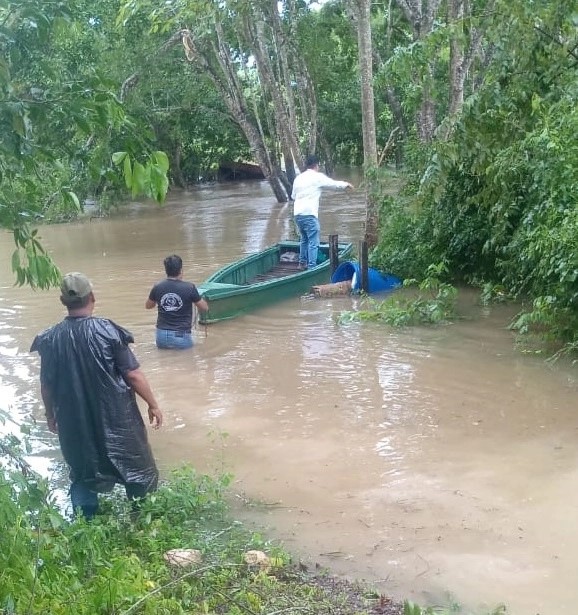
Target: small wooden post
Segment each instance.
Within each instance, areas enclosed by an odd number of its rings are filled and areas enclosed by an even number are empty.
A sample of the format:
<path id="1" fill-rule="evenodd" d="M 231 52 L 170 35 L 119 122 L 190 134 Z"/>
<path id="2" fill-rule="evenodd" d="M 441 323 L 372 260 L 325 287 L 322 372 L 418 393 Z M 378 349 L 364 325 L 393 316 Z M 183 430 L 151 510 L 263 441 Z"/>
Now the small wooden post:
<path id="1" fill-rule="evenodd" d="M 361 291 L 367 293 L 369 292 L 369 286 L 368 263 L 368 246 L 366 240 L 361 240 L 359 243 L 359 257 L 361 273 Z"/>
<path id="2" fill-rule="evenodd" d="M 337 268 L 339 263 L 338 248 L 338 234 L 330 234 L 329 237 L 329 251 L 330 267 L 331 277 Z"/>

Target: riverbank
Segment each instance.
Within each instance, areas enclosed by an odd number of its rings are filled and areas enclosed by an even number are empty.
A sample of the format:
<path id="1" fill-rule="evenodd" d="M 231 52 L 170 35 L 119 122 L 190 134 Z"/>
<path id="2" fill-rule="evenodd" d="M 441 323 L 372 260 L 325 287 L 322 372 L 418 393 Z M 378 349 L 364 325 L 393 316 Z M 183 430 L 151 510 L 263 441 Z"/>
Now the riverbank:
<path id="1" fill-rule="evenodd" d="M 0 475 L 0 515 L 5 521 L 0 541 L 0 611 L 15 615 L 32 614 L 92 615 L 96 613 L 122 615 L 136 614 L 263 613 L 301 612 L 318 614 L 367 615 L 378 614 L 401 615 L 403 607 L 363 585 L 337 579 L 319 570 L 307 571 L 278 546 L 230 518 L 224 497 L 229 479 L 225 476 L 216 480 L 187 469 L 176 470 L 165 483 L 135 511 L 124 498 L 122 490 L 101 498 L 101 513 L 91 522 L 66 519 L 54 504 L 48 484 L 30 470 L 14 448 L 10 454 L 8 444 L 3 442 L 1 450 L 4 470 Z M 186 550 L 186 558 L 175 557 L 174 550 Z"/>

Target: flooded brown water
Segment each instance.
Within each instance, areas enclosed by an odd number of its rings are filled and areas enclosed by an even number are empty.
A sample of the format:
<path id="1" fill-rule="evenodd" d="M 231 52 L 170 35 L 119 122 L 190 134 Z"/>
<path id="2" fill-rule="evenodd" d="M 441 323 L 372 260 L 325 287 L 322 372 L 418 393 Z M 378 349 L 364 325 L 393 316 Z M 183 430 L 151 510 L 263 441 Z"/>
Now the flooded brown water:
<path id="1" fill-rule="evenodd" d="M 173 251 L 184 257 L 186 278 L 198 282 L 224 264 L 290 235 L 289 208 L 276 204 L 266 184 L 250 183 L 204 188 L 171 196 L 165 208 L 136 204 L 114 217 L 43 228 L 42 237 L 63 270 L 82 270 L 94 280 L 98 315 L 108 316 L 133 331 L 136 339 L 135 350 L 165 412 L 166 426 L 150 438 L 163 472 L 186 461 L 205 473 L 232 472 L 235 477 L 232 490 L 237 515 L 279 540 L 307 564 L 327 566 L 340 574 L 370 580 L 384 593 L 429 604 L 461 604 L 464 612 L 489 609 L 504 601 L 513 615 L 558 615 L 578 612 L 578 537 L 575 520 L 578 508 L 578 427 L 576 371 L 569 366 L 545 364 L 542 358 L 519 353 L 507 328 L 514 307 L 480 308 L 474 292 L 461 293 L 462 321 L 448 327 L 393 330 L 374 325 L 337 325 L 338 312 L 356 307 L 356 298 L 294 299 L 197 332 L 193 351 L 158 351 L 153 343 L 154 313 L 143 308 L 150 288 L 162 275 L 162 258 Z M 63 317 L 56 293 L 13 287 L 9 264 L 11 236 L 0 235 L 0 403 L 24 420 L 37 419 L 38 465 L 46 468 L 58 456 L 56 440 L 44 428 L 38 383 L 38 358 L 27 352 L 35 333 Z M 360 238 L 364 212 L 361 195 L 331 194 L 322 201 L 321 231 L 356 241 Z"/>

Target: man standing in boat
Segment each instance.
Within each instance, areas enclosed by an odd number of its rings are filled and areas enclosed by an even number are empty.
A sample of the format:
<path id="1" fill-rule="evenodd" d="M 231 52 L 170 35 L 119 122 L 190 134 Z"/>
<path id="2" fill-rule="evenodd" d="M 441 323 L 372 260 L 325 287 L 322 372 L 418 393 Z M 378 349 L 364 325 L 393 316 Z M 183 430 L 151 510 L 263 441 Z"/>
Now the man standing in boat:
<path id="1" fill-rule="evenodd" d="M 314 154 L 306 158 L 306 170 L 295 178 L 292 191 L 291 198 L 294 202 L 294 208 L 293 215 L 300 234 L 300 250 L 299 265 L 301 269 L 316 267 L 320 233 L 320 226 L 318 216 L 320 198 L 323 188 L 338 189 L 353 189 L 353 185 L 345 181 L 334 180 L 319 171 L 319 160 Z"/>
<path id="2" fill-rule="evenodd" d="M 156 335 L 156 344 L 158 348 L 169 349 L 185 349 L 193 346 L 192 328 L 193 312 L 193 305 L 202 312 L 208 311 L 208 304 L 200 295 L 195 285 L 182 279 L 182 259 L 177 255 L 171 255 L 164 259 L 166 279 L 154 285 L 145 304 L 146 309 L 158 308 Z"/>

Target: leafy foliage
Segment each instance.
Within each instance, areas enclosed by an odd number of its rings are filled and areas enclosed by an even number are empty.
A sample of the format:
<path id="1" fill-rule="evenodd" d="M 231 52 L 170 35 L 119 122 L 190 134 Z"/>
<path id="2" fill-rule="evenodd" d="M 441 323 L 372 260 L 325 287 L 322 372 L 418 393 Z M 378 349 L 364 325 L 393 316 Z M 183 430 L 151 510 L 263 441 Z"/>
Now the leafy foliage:
<path id="1" fill-rule="evenodd" d="M 578 338 L 578 213 L 576 190 L 578 183 L 578 147 L 575 136 L 578 127 L 576 33 L 570 3 L 545 4 L 539 9 L 520 3 L 496 4 L 499 12 L 492 32 L 493 56 L 480 91 L 465 102 L 463 114 L 449 140 L 436 142 L 426 158 L 416 157 L 407 193 L 395 202 L 384 202 L 383 233 L 372 261 L 387 270 L 422 279 L 429 263 L 445 260 L 454 278 L 471 282 L 502 286 L 506 294 L 530 299 L 531 309 L 513 324 L 520 332 L 538 328 L 572 345 Z"/>
<path id="2" fill-rule="evenodd" d="M 409 297 L 405 296 L 400 298 L 397 293 L 382 301 L 377 301 L 370 297 L 366 298 L 360 310 L 353 312 L 345 312 L 340 315 L 339 322 L 343 324 L 354 321 L 368 321 L 379 322 L 398 327 L 402 326 L 445 323 L 456 318 L 455 307 L 457 292 L 455 287 L 440 280 L 441 276 L 448 272 L 444 262 L 427 268 L 427 277 L 419 283 L 414 279 L 404 280 L 404 289 L 412 289 L 416 286 L 418 291 L 417 296 Z"/>
<path id="3" fill-rule="evenodd" d="M 451 608 L 449 609 L 441 607 L 431 607 L 423 608 L 413 602 L 405 600 L 403 606 L 403 615 L 449 615 L 453 613 L 461 612 L 459 608 L 455 609 Z M 490 615 L 506 615 L 506 607 L 503 605 L 499 605 L 487 614 Z"/>
<path id="4" fill-rule="evenodd" d="M 104 74 L 102 67 L 107 43 L 100 14 L 84 1 L 40 3 L 23 0 L 13 0 L 0 3 L 0 225 L 14 231 L 16 250 L 12 261 L 17 283 L 43 288 L 58 283 L 58 269 L 43 248 L 31 226 L 43 221 L 60 221 L 76 217 L 82 210 L 85 199 L 111 188 L 120 189 L 120 177 L 115 173 L 111 158 L 113 143 L 122 143 L 133 156 L 139 157 L 151 147 L 144 138 L 132 138 L 137 133 L 116 93 L 119 83 Z M 138 172 L 126 178 L 133 194 L 149 194 L 162 202 L 168 186 L 165 179 L 167 171 L 166 158 L 153 154 L 145 163 L 135 163 Z"/>

